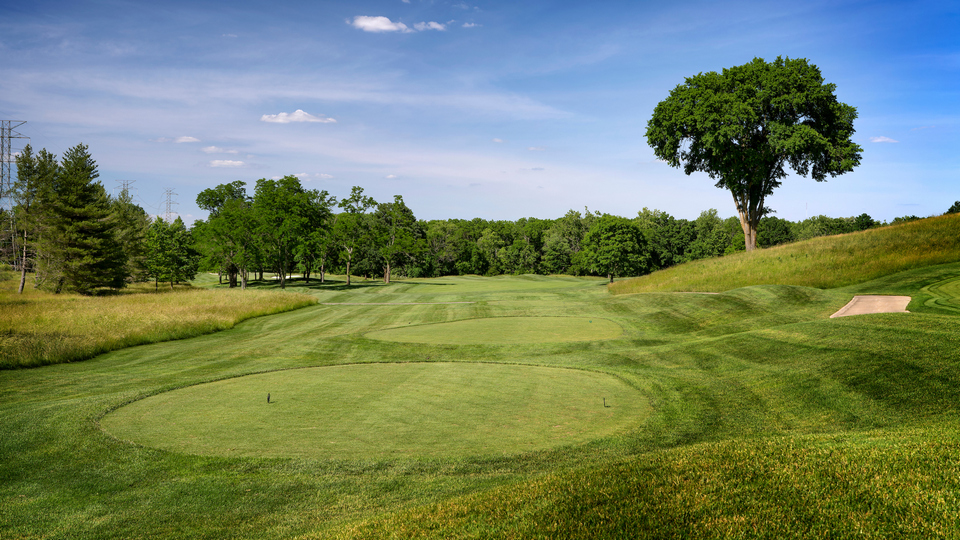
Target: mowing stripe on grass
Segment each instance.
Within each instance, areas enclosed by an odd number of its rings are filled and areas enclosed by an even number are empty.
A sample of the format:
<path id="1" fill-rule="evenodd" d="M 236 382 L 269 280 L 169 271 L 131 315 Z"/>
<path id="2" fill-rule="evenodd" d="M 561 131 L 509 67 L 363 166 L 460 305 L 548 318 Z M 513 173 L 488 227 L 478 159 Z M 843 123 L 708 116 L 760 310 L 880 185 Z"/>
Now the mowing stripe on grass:
<path id="1" fill-rule="evenodd" d="M 364 336 L 372 339 L 412 343 L 449 344 L 517 344 L 610 340 L 620 337 L 623 332 L 622 327 L 609 319 L 580 317 L 491 317 L 421 325 L 414 325 L 369 332 Z"/>
<path id="2" fill-rule="evenodd" d="M 320 304 L 329 306 L 338 305 L 358 306 L 363 305 L 403 305 L 401 306 L 410 305 L 441 305 L 464 304 L 473 304 L 476 302 L 468 301 L 463 301 L 459 302 L 325 302 Z"/>

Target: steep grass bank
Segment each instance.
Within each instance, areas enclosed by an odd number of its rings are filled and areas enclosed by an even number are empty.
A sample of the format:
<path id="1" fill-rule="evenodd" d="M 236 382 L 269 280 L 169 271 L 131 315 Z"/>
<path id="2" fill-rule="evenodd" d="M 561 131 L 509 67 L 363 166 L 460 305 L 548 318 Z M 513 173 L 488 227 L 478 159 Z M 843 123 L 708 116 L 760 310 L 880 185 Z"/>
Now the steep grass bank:
<path id="1" fill-rule="evenodd" d="M 917 268 L 960 261 L 960 214 L 952 214 L 898 225 L 843 235 L 825 237 L 759 250 L 692 262 L 658 271 L 646 276 L 615 282 L 608 287 L 612 294 L 625 294 L 645 292 L 693 291 L 719 292 L 752 285 L 769 284 L 794 285 L 819 288 L 833 288 L 847 286 Z"/>
<path id="2" fill-rule="evenodd" d="M 21 295 L 16 293 L 17 280 L 0 281 L 0 370 L 85 360 L 106 352 L 132 346 L 195 336 L 232 327 L 239 322 L 254 317 L 286 311 L 314 304 L 316 299 L 306 294 L 285 294 L 261 291 L 215 290 L 179 287 L 172 290 L 165 287 L 155 293 L 152 285 L 141 285 L 114 296 L 91 297 L 72 294 L 53 294 L 29 288 Z"/>

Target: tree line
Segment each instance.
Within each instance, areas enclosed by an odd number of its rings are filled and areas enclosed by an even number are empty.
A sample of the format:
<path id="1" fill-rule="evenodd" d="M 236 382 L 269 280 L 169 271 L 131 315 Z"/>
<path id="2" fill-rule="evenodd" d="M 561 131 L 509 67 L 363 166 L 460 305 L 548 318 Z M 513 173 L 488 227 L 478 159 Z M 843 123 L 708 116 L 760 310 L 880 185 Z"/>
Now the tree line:
<path id="1" fill-rule="evenodd" d="M 203 258 L 201 269 L 218 272 L 232 286 L 245 287 L 250 276 L 263 280 L 263 272 L 277 273 L 282 288 L 292 273 L 323 282 L 328 271 L 345 277 L 349 285 L 353 276 L 380 278 L 389 283 L 392 276 L 435 277 L 447 275 L 560 274 L 614 277 L 640 275 L 677 264 L 745 250 L 744 232 L 738 217 L 722 219 L 714 208 L 703 212 L 694 220 L 678 219 L 663 211 L 644 208 L 633 219 L 597 212 L 571 210 L 558 219 L 522 218 L 514 222 L 473 219 L 418 220 L 399 194 L 388 202 L 378 202 L 364 194 L 362 187 L 353 187 L 350 196 L 339 201 L 325 191 L 304 189 L 297 177 L 287 176 L 278 180 L 258 179 L 252 195 L 246 193 L 246 183 L 238 181 L 202 191 L 197 198 L 198 205 L 210 212 L 208 220 L 195 222 L 192 231 Z M 853 232 L 884 225 L 867 214 L 846 218 L 814 217 L 796 223 L 768 215 L 758 221 L 756 243 L 761 248 L 820 236 Z M 894 223 L 920 218 L 909 216 L 895 219 Z"/>
<path id="2" fill-rule="evenodd" d="M 282 288 L 293 273 L 323 282 L 328 272 L 346 276 L 348 286 L 353 275 L 390 281 L 393 276 L 434 277 L 447 275 L 560 274 L 614 277 L 642 275 L 669 266 L 745 250 L 744 233 L 739 218 L 722 219 L 714 208 L 703 212 L 694 220 L 676 218 L 665 212 L 643 208 L 633 219 L 597 212 L 571 210 L 558 219 L 522 218 L 514 222 L 476 219 L 418 220 L 400 195 L 379 203 L 354 186 L 349 196 L 339 200 L 325 191 L 306 189 L 296 176 L 257 180 L 251 195 L 241 180 L 201 191 L 196 203 L 210 215 L 187 228 L 179 217 L 171 222 L 149 216 L 125 190 L 112 198 L 98 180 L 97 164 L 82 143 L 68 150 L 60 160 L 44 149 L 35 154 L 29 144 L 17 158 L 17 178 L 11 196 L 13 207 L 4 211 L 5 258 L 20 272 L 20 292 L 32 272 L 36 287 L 54 292 L 69 291 L 90 294 L 105 289 L 118 289 L 132 282 L 177 283 L 192 280 L 198 271 L 216 272 L 231 286 L 245 287 L 250 279 L 264 280 L 264 273 L 275 274 Z M 821 236 L 852 232 L 883 225 L 864 214 L 846 219 L 818 216 L 794 223 L 767 214 L 758 221 L 755 241 L 760 248 Z M 920 218 L 907 215 L 894 223 Z M 958 202 L 948 212 L 960 210 Z"/>
<path id="3" fill-rule="evenodd" d="M 181 282 L 194 279 L 200 259 L 191 233 L 179 218 L 170 224 L 159 218 L 152 220 L 125 189 L 116 198 L 108 194 L 99 180 L 98 166 L 85 145 L 79 144 L 66 151 L 60 160 L 44 148 L 35 154 L 30 144 L 16 157 L 17 177 L 10 193 L 12 208 L 2 210 L 5 257 L 20 274 L 19 292 L 23 292 L 29 272 L 33 274 L 35 287 L 57 293 L 64 291 L 91 294 L 104 289 L 118 289 L 133 281 Z"/>

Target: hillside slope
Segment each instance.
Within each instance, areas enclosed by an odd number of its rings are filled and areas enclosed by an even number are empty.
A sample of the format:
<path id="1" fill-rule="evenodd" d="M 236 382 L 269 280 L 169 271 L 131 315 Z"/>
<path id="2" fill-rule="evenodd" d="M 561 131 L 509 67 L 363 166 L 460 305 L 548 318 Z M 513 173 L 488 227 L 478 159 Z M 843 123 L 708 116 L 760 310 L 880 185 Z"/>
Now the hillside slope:
<path id="1" fill-rule="evenodd" d="M 616 282 L 609 286 L 610 293 L 617 294 L 681 291 L 719 292 L 752 285 L 771 284 L 804 286 L 824 289 L 849 286 L 917 268 L 960 261 L 960 214 L 952 214 L 903 224 L 842 235 L 823 237 L 751 252 L 745 252 L 718 258 L 701 260 L 661 270 L 645 276 Z"/>

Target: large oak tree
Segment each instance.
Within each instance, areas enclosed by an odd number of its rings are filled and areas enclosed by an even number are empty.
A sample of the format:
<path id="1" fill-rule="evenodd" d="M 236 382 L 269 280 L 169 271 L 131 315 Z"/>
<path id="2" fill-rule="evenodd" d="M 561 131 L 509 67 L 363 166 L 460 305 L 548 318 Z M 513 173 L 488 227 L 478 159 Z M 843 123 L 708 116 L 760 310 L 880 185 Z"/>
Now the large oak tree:
<path id="1" fill-rule="evenodd" d="M 755 249 L 757 225 L 767 210 L 765 200 L 787 175 L 785 168 L 788 164 L 796 173 L 819 181 L 851 171 L 860 161 L 862 148 L 851 141 L 856 108 L 838 101 L 833 84 L 825 84 L 819 69 L 805 59 L 779 58 L 769 63 L 758 57 L 744 65 L 690 77 L 671 91 L 669 96 L 657 105 L 647 127 L 646 136 L 657 157 L 674 167 L 682 167 L 687 175 L 697 171 L 706 172 L 719 188 L 726 188 L 732 193 L 739 215 L 747 250 Z"/>

